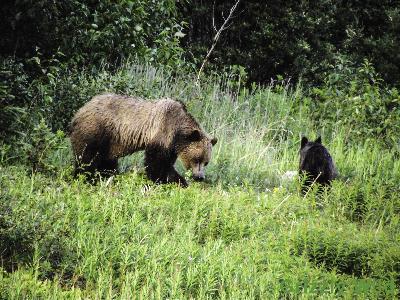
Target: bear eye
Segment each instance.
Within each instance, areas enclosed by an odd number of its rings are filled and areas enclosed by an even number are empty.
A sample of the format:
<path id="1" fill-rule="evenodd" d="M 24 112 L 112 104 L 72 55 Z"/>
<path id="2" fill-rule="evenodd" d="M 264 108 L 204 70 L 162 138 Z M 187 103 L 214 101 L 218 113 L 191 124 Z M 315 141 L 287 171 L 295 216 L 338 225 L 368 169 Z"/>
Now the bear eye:
<path id="1" fill-rule="evenodd" d="M 197 164 L 201 164 L 202 160 L 203 159 L 199 157 L 199 158 L 194 159 L 194 162 Z"/>
<path id="2" fill-rule="evenodd" d="M 208 164 L 208 162 L 204 162 L 206 163 L 203 165 L 207 166 Z"/>

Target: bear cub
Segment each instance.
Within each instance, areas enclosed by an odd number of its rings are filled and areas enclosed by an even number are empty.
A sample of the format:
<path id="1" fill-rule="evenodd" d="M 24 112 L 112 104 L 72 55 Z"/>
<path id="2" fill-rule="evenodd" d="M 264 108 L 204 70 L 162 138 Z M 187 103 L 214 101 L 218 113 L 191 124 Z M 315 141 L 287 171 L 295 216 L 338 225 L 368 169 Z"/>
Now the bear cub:
<path id="1" fill-rule="evenodd" d="M 131 97 L 112 94 L 102 94 L 94 97 L 77 111 L 71 122 L 69 135 L 75 158 L 75 174 L 86 173 L 92 176 L 97 172 L 104 175 L 114 174 L 117 170 L 118 158 L 143 150 L 145 151 L 145 167 L 147 176 L 155 183 L 176 183 L 183 187 L 187 187 L 187 182 L 174 168 L 175 161 L 179 156 L 186 169 L 192 170 L 193 178 L 200 181 L 205 178 L 205 167 L 211 159 L 212 146 L 216 144 L 217 139 L 209 137 L 200 127 L 194 118 L 188 113 L 184 104 L 169 98 L 164 98 L 153 102 Z"/>
<path id="2" fill-rule="evenodd" d="M 302 192 L 305 193 L 314 182 L 324 186 L 330 185 L 331 181 L 337 177 L 337 172 L 332 158 L 327 149 L 322 145 L 321 141 L 321 137 L 319 137 L 313 142 L 309 141 L 307 137 L 303 137 L 301 141 L 300 154 L 299 170 L 299 174 L 302 178 L 306 177 L 305 181 L 302 188 Z"/>

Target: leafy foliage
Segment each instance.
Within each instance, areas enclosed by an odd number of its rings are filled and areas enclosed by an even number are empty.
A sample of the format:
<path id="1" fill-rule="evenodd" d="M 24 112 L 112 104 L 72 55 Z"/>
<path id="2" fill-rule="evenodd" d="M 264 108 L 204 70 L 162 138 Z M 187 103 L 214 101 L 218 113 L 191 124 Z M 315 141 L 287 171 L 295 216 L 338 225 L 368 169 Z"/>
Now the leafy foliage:
<path id="1" fill-rule="evenodd" d="M 149 61 L 153 60 L 166 65 L 174 66 L 179 63 L 179 56 L 182 51 L 177 42 L 182 35 L 183 24 L 176 19 L 177 14 L 175 2 L 170 0 L 156 1 L 67 1 L 57 2 L 45 0 L 39 1 L 24 0 L 20 1 L 7 0 L 2 6 L 2 12 L 5 18 L 1 24 L 0 31 L 5 34 L 1 41 L 0 47 L 2 56 L 14 55 L 21 58 L 37 57 L 39 52 L 43 58 L 49 58 L 57 53 L 61 53 L 61 57 L 70 63 L 89 65 L 105 61 L 112 63 L 120 61 L 124 58 L 132 56 Z"/>
<path id="2" fill-rule="evenodd" d="M 21 122 L 26 115 L 26 108 L 29 104 L 31 94 L 29 86 L 28 77 L 23 69 L 23 65 L 16 63 L 13 59 L 0 60 L 0 126 L 2 129 L 0 132 L 0 140 L 11 134 L 15 134 L 21 126 Z"/>
<path id="3" fill-rule="evenodd" d="M 65 137 L 63 131 L 58 130 L 55 135 L 51 131 L 43 119 L 41 119 L 39 123 L 33 128 L 32 132 L 25 136 L 25 140 L 21 142 L 22 154 L 22 159 L 26 159 L 26 165 L 31 166 L 33 171 L 41 171 L 43 172 L 54 171 L 55 167 L 51 162 L 51 155 L 56 151 L 60 149 L 64 146 L 62 142 Z"/>
<path id="4" fill-rule="evenodd" d="M 346 128 L 348 128 L 349 137 L 355 140 L 369 139 L 373 139 L 377 137 L 389 145 L 398 145 L 399 134 L 400 130 L 400 94 L 397 88 L 390 88 L 386 86 L 373 67 L 366 59 L 360 67 L 354 67 L 349 61 L 342 58 L 337 60 L 331 71 L 327 74 L 324 85 L 312 89 L 310 95 L 312 102 L 312 113 L 316 121 L 321 125 L 325 123 Z"/>
<path id="5" fill-rule="evenodd" d="M 216 68 L 221 69 L 228 65 L 242 65 L 249 73 L 250 80 L 267 83 L 278 75 L 293 78 L 297 81 L 300 77 L 312 85 L 323 83 L 324 73 L 333 62 L 337 54 L 346 55 L 356 63 L 361 63 L 366 58 L 370 61 L 386 82 L 395 85 L 400 81 L 399 61 L 400 43 L 399 33 L 400 25 L 400 7 L 398 2 L 390 0 L 378 1 L 335 1 L 331 0 L 315 1 L 264 1 L 249 0 L 241 2 L 238 9 L 227 30 L 223 32 L 211 59 Z M 202 1 L 194 0 L 182 8 L 183 14 L 187 19 L 189 24 L 188 34 L 185 39 L 185 44 L 190 50 L 187 56 L 200 60 L 205 54 L 215 34 L 214 24 L 218 29 L 235 1 Z"/>

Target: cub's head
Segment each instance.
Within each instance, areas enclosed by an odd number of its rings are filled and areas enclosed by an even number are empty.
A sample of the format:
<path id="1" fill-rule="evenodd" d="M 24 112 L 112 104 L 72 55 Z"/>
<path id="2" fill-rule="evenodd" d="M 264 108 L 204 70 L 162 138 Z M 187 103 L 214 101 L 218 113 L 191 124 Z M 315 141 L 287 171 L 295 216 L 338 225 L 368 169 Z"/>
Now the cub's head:
<path id="1" fill-rule="evenodd" d="M 211 138 L 205 135 L 204 133 L 197 129 L 195 129 L 188 132 L 183 135 L 182 140 L 181 146 L 178 152 L 178 156 L 183 163 L 186 169 L 192 171 L 192 175 L 194 180 L 199 181 L 203 181 L 205 178 L 205 168 L 209 162 L 211 158 L 212 148 L 217 142 L 217 138 Z"/>
<path id="2" fill-rule="evenodd" d="M 308 139 L 307 137 L 303 136 L 301 140 L 300 153 L 300 164 L 302 164 L 308 155 L 312 154 L 313 153 L 312 149 L 321 148 L 322 146 L 321 137 L 319 136 L 314 142 L 309 140 Z"/>
<path id="3" fill-rule="evenodd" d="M 307 152 L 311 147 L 319 145 L 322 145 L 321 138 L 321 136 L 320 136 L 313 142 L 314 141 L 309 141 L 307 137 L 303 136 L 301 140 L 301 143 L 300 152 L 303 153 Z"/>

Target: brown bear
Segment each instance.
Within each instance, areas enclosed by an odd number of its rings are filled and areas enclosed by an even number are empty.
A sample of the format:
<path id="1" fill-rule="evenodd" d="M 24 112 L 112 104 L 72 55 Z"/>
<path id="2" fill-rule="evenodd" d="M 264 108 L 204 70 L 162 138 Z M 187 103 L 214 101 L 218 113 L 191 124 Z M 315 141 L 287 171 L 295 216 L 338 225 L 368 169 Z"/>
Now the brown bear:
<path id="1" fill-rule="evenodd" d="M 169 98 L 165 98 L 152 102 L 137 98 L 112 94 L 102 94 L 94 97 L 79 110 L 73 118 L 70 127 L 70 138 L 75 158 L 75 174 L 86 172 L 92 175 L 97 171 L 101 174 L 111 174 L 116 172 L 118 158 L 128 155 L 141 150 L 145 150 L 145 165 L 147 177 L 157 183 L 176 183 L 184 187 L 188 186 L 187 182 L 173 167 L 178 156 L 186 168 L 192 170 L 193 179 L 200 181 L 205 178 L 204 168 L 211 159 L 212 146 L 217 142 L 217 138 L 211 138 L 203 132 L 196 120 L 188 113 L 184 104 Z"/>

